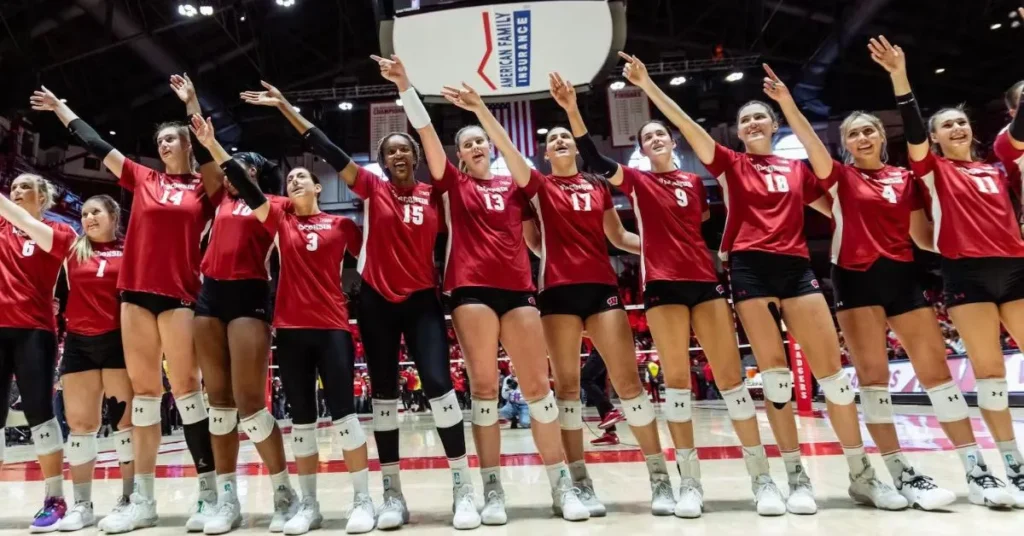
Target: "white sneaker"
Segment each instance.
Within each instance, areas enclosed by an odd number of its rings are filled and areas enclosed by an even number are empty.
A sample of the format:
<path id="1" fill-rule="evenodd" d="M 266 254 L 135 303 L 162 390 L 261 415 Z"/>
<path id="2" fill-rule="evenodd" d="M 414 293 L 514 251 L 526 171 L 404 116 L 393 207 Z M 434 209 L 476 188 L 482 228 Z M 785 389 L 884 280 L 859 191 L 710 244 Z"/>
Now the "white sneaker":
<path id="1" fill-rule="evenodd" d="M 279 533 L 283 532 L 285 524 L 293 517 L 295 516 L 300 506 L 300 501 L 293 489 L 285 486 L 281 486 L 274 492 L 274 513 L 270 522 L 269 531 L 272 533 Z"/>
<path id="2" fill-rule="evenodd" d="M 295 515 L 285 523 L 283 530 L 284 534 L 291 535 L 297 535 L 304 534 L 311 530 L 319 529 L 323 521 L 323 517 L 320 512 L 319 503 L 312 497 L 305 497 L 301 500 L 299 508 Z"/>
<path id="3" fill-rule="evenodd" d="M 1010 475 L 1008 471 L 1009 484 L 1008 488 L 1014 501 L 1014 507 L 1020 509 L 1024 509 L 1024 473 L 1019 472 L 1015 475 Z"/>
<path id="4" fill-rule="evenodd" d="M 355 495 L 353 504 L 347 516 L 346 533 L 351 534 L 360 534 L 372 531 L 376 523 L 376 514 L 374 505 L 371 497 L 363 492 Z M 404 498 L 398 494 L 403 510 L 405 513 L 404 522 L 408 522 L 408 512 L 405 508 Z"/>
<path id="5" fill-rule="evenodd" d="M 582 503 L 588 510 L 591 517 L 602 517 L 606 515 L 606 507 L 599 500 L 594 489 L 592 480 L 588 477 L 573 484 L 580 491 L 579 498 Z"/>
<path id="6" fill-rule="evenodd" d="M 390 489 L 384 491 L 383 502 L 378 514 L 377 521 L 377 527 L 382 530 L 397 529 L 409 522 L 409 514 L 404 496 L 399 492 Z"/>
<path id="7" fill-rule="evenodd" d="M 999 509 L 1014 507 L 1015 498 L 1002 481 L 992 475 L 984 464 L 976 464 L 967 476 L 969 490 L 968 499 L 972 504 Z"/>
<path id="8" fill-rule="evenodd" d="M 507 522 L 507 515 L 505 507 L 505 499 L 503 491 L 499 489 L 492 489 L 485 491 L 485 503 L 481 513 L 482 524 L 491 526 L 498 525 L 505 525 Z"/>
<path id="9" fill-rule="evenodd" d="M 854 501 L 883 510 L 903 510 L 909 506 L 908 500 L 893 488 L 878 479 L 873 468 L 868 467 L 858 475 L 850 475 L 850 486 L 848 490 L 849 495 Z"/>
<path id="10" fill-rule="evenodd" d="M 98 524 L 98 528 L 108 534 L 117 534 L 129 532 L 136 529 L 155 526 L 158 520 L 156 512 L 156 500 L 147 499 L 136 493 L 132 493 L 129 504 L 123 507 L 119 504 L 115 511 L 101 520 Z"/>
<path id="11" fill-rule="evenodd" d="M 673 512 L 676 517 L 685 518 L 697 518 L 701 516 L 703 509 L 703 491 L 700 482 L 692 478 L 683 478 L 679 490 L 679 497 L 677 501 Z"/>
<path id="12" fill-rule="evenodd" d="M 218 502 L 216 509 L 209 517 L 204 526 L 203 533 L 210 535 L 215 535 L 224 534 L 241 526 L 242 516 L 240 512 L 240 505 L 238 500 L 234 493 L 230 493 L 224 500 Z"/>
<path id="13" fill-rule="evenodd" d="M 803 480 L 796 483 L 789 483 L 790 492 L 786 502 L 786 508 L 788 512 L 800 515 L 814 515 L 817 511 L 817 506 L 814 497 L 813 487 L 809 480 Z"/>
<path id="14" fill-rule="evenodd" d="M 571 521 L 582 521 L 590 518 L 590 512 L 580 499 L 580 490 L 574 486 L 568 477 L 562 477 L 559 481 L 557 486 L 552 490 L 553 508 L 555 515 L 561 516 L 564 520 Z"/>
<path id="15" fill-rule="evenodd" d="M 652 497 L 651 506 L 652 514 L 656 516 L 666 516 L 673 515 L 676 507 L 676 502 L 674 497 L 670 479 L 667 475 L 661 475 L 665 478 L 652 478 L 651 483 Z"/>
<path id="16" fill-rule="evenodd" d="M 68 532 L 80 530 L 86 527 L 91 526 L 95 523 L 95 519 L 93 503 L 88 501 L 77 502 L 68 510 L 63 518 L 58 523 L 57 531 Z"/>
<path id="17" fill-rule="evenodd" d="M 913 468 L 905 468 L 896 483 L 897 489 L 906 499 L 911 506 L 926 511 L 938 510 L 952 504 L 957 499 L 954 492 L 937 486 L 931 478 L 922 474 L 917 474 Z"/>
<path id="18" fill-rule="evenodd" d="M 217 502 L 217 493 L 214 489 L 200 492 L 196 503 L 189 510 L 190 515 L 186 523 L 186 529 L 190 532 L 203 531 L 206 523 L 213 515 L 217 510 L 216 506 Z"/>
<path id="19" fill-rule="evenodd" d="M 458 530 L 465 530 L 478 528 L 482 522 L 480 514 L 477 510 L 474 500 L 474 491 L 472 485 L 467 483 L 454 488 L 453 493 L 454 498 L 453 503 L 453 527 Z"/>
<path id="20" fill-rule="evenodd" d="M 764 474 L 753 479 L 752 486 L 756 511 L 761 516 L 779 516 L 785 514 L 787 509 L 781 492 L 772 479 L 770 475 Z"/>

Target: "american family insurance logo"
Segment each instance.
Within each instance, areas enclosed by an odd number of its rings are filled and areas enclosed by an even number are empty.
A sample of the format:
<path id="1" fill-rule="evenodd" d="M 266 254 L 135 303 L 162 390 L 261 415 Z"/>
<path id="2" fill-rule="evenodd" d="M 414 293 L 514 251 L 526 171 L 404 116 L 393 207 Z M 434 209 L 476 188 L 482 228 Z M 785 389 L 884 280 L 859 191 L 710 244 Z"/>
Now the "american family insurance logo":
<path id="1" fill-rule="evenodd" d="M 502 11 L 495 10 L 481 12 L 485 38 L 485 53 L 479 65 L 477 73 L 492 91 L 524 87 L 529 87 L 531 83 L 531 37 L 532 31 L 531 14 L 530 10 Z M 489 67 L 493 55 L 496 59 L 497 85 L 488 73 L 494 74 L 495 70 L 493 66 Z"/>

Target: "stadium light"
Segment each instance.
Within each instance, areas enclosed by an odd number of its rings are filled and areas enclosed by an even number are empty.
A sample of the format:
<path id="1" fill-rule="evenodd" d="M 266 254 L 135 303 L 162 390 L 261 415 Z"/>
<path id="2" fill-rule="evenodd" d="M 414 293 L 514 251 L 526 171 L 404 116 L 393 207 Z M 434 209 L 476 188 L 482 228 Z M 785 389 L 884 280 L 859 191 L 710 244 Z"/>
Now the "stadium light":
<path id="1" fill-rule="evenodd" d="M 347 102 L 343 102 L 339 103 L 338 107 L 343 111 L 351 111 L 353 108 L 353 104 L 350 102 L 345 101 Z"/>
<path id="2" fill-rule="evenodd" d="M 295 5 L 295 0 L 276 0 L 276 4 L 279 6 L 284 7 L 291 7 Z"/>
<path id="3" fill-rule="evenodd" d="M 616 91 L 624 89 L 626 84 L 622 81 L 618 81 L 611 83 L 610 86 L 609 86 L 611 90 Z"/>
<path id="4" fill-rule="evenodd" d="M 673 86 L 677 86 L 682 85 L 686 83 L 687 79 L 685 76 L 678 76 L 673 78 L 672 78 L 669 83 Z"/>
<path id="5" fill-rule="evenodd" d="M 204 16 L 212 16 L 214 12 L 214 10 L 212 6 L 208 6 L 204 5 L 199 7 L 199 13 Z"/>
<path id="6" fill-rule="evenodd" d="M 183 16 L 191 18 L 196 16 L 199 12 L 196 7 L 191 4 L 179 4 L 178 9 L 178 13 Z"/>
<path id="7" fill-rule="evenodd" d="M 116 136 L 116 131 L 113 130 L 109 131 L 109 133 L 111 136 Z"/>
<path id="8" fill-rule="evenodd" d="M 538 135 L 545 135 L 549 133 L 549 129 L 545 128 L 540 128 L 536 131 Z"/>
<path id="9" fill-rule="evenodd" d="M 735 71 L 726 76 L 725 80 L 728 82 L 736 82 L 742 80 L 745 74 L 741 71 Z"/>
<path id="10" fill-rule="evenodd" d="M 935 69 L 935 74 L 942 74 L 947 70 L 944 68 L 939 68 Z"/>
<path id="11" fill-rule="evenodd" d="M 999 23 L 993 23 L 990 27 L 991 30 L 997 30 L 1001 28 L 1003 24 Z"/>

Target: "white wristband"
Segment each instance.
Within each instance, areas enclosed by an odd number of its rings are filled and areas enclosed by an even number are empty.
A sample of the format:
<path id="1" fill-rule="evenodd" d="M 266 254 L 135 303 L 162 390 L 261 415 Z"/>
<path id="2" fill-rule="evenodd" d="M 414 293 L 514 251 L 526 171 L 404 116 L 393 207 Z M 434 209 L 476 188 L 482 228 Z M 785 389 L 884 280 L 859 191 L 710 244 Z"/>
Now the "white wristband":
<path id="1" fill-rule="evenodd" d="M 417 130 L 431 125 L 431 119 L 425 107 L 414 88 L 410 87 L 409 89 L 399 93 L 404 108 L 407 116 L 413 127 Z"/>

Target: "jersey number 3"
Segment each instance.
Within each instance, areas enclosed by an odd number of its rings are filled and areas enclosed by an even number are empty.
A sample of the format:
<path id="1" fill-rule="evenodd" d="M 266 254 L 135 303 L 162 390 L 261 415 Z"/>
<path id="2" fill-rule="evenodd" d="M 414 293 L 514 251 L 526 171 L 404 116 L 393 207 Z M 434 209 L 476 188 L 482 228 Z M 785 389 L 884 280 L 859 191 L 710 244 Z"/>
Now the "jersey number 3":
<path id="1" fill-rule="evenodd" d="M 316 251 L 318 248 L 319 236 L 315 233 L 309 233 L 305 236 L 307 243 L 305 248 L 309 251 Z"/>

